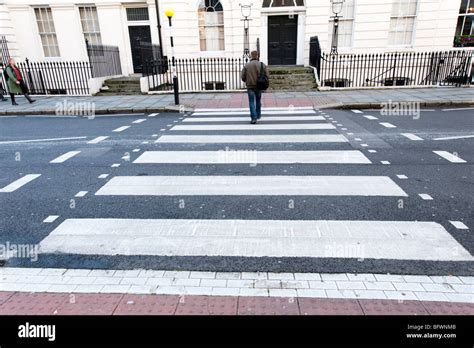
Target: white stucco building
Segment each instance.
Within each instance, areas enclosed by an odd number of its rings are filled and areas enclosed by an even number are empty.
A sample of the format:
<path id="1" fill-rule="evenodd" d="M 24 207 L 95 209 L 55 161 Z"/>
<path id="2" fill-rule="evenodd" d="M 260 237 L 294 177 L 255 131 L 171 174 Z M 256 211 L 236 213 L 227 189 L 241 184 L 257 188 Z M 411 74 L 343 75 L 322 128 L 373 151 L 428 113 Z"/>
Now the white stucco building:
<path id="1" fill-rule="evenodd" d="M 237 57 L 242 55 L 244 37 L 242 16 L 240 4 L 252 4 L 250 27 L 250 48 L 255 49 L 259 38 L 262 61 L 276 65 L 307 65 L 309 61 L 309 42 L 311 37 L 318 36 L 323 50 L 330 50 L 332 26 L 331 0 L 158 0 L 161 23 L 164 54 L 170 56 L 170 45 L 168 20 L 164 15 L 165 8 L 172 7 L 175 11 L 173 22 L 173 31 L 176 53 L 178 57 Z M 31 60 L 87 60 L 85 38 L 94 43 L 98 42 L 119 47 L 123 71 L 128 74 L 137 72 L 137 54 L 134 47 L 138 39 L 159 44 L 155 0 L 0 0 L 0 35 L 7 36 L 11 55 L 23 59 L 27 57 Z M 415 51 L 447 50 L 452 48 L 455 34 L 473 34 L 474 0 L 345 0 L 340 32 L 339 52 Z"/>

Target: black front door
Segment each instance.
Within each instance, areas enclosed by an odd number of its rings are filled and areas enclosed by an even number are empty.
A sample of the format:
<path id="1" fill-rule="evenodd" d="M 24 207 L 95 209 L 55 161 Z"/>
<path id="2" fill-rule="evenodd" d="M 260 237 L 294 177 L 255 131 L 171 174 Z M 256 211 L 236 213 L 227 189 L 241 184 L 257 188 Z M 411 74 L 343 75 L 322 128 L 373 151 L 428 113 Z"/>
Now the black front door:
<path id="1" fill-rule="evenodd" d="M 297 51 L 297 27 L 298 19 L 295 14 L 292 19 L 290 16 L 268 16 L 268 58 L 269 65 L 296 65 Z"/>
<path id="2" fill-rule="evenodd" d="M 142 57 L 143 53 L 139 43 L 142 42 L 151 43 L 151 32 L 149 26 L 129 26 L 129 33 L 131 49 L 134 71 L 136 73 L 140 73 L 143 71 L 143 67 L 142 58 L 144 61 L 148 57 Z"/>

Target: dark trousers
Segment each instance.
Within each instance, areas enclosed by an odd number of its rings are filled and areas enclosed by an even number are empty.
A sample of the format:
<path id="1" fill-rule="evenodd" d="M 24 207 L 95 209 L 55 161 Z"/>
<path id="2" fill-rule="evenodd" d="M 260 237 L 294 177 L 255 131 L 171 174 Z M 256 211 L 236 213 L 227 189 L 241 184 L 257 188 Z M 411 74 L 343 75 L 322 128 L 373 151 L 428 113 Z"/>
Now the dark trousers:
<path id="1" fill-rule="evenodd" d="M 249 100 L 249 104 L 250 112 L 252 120 L 256 120 L 260 118 L 261 116 L 261 105 L 262 91 L 257 89 L 248 89 L 247 91 Z"/>
<path id="2" fill-rule="evenodd" d="M 1 82 L 0 80 L 0 98 L 1 100 L 5 100 L 4 95 L 7 94 L 6 90 L 4 88 L 2 83 Z"/>
<path id="3" fill-rule="evenodd" d="M 18 81 L 20 82 L 19 86 L 20 86 L 22 93 L 23 94 L 24 94 L 27 100 L 31 102 L 30 100 L 31 100 L 28 94 L 29 92 L 27 87 L 23 80 Z M 10 95 L 12 102 L 15 102 L 15 94 L 11 93 L 10 94 Z"/>

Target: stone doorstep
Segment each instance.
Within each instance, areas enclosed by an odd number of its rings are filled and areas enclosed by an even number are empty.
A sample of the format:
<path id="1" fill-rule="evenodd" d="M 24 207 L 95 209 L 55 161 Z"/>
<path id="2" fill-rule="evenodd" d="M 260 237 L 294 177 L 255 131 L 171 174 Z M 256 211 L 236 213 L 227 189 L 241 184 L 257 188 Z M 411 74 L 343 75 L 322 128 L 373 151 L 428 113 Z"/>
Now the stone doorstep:
<path id="1" fill-rule="evenodd" d="M 65 293 L 36 293 L 0 292 L 0 315 L 91 315 L 95 314 L 108 315 L 125 315 L 136 314 L 159 315 L 237 315 L 245 314 L 256 315 L 407 315 L 474 315 L 474 304 L 413 301 L 371 300 L 319 299 L 315 298 L 267 297 L 202 296 L 152 295 L 113 294 Z M 74 297 L 74 302 L 69 301 Z"/>

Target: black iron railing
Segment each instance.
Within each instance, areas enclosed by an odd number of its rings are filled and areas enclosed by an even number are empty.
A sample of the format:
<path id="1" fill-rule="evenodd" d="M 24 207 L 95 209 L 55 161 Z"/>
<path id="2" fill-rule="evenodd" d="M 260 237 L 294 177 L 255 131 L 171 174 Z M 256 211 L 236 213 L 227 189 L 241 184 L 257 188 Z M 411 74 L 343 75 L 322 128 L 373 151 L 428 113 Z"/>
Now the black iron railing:
<path id="1" fill-rule="evenodd" d="M 7 65 L 10 55 L 8 47 L 8 43 L 6 37 L 4 36 L 0 36 L 0 70 L 3 71 Z M 0 79 L 0 94 L 3 94 L 2 95 L 7 93 L 6 86 L 6 81 L 4 75 L 3 73 Z"/>
<path id="2" fill-rule="evenodd" d="M 246 85 L 241 81 L 240 74 L 245 62 L 243 58 L 210 58 L 182 59 L 178 58 L 176 61 L 176 69 L 180 91 L 226 90 L 236 90 L 243 89 Z M 145 62 L 143 76 L 147 78 L 149 90 L 154 91 L 173 91 L 172 81 L 173 81 L 172 63 L 171 59 L 160 59 Z"/>
<path id="3" fill-rule="evenodd" d="M 89 91 L 88 81 L 91 77 L 91 65 L 87 62 L 30 62 L 27 57 L 24 62 L 18 62 L 17 65 L 31 94 L 41 95 L 48 94 L 88 95 Z"/>
<path id="4" fill-rule="evenodd" d="M 321 86 L 338 88 L 343 87 L 373 87 L 396 86 L 460 86 L 469 84 L 473 54 L 472 50 L 468 51 L 416 52 L 404 52 L 361 54 L 347 54 L 331 55 L 319 51 L 317 41 L 312 39 L 310 49 L 310 65 L 317 68 Z"/>
<path id="5" fill-rule="evenodd" d="M 90 64 L 91 74 L 93 78 L 101 77 L 122 75 L 122 71 L 120 57 L 119 48 L 115 46 L 101 45 L 95 45 L 89 44 L 86 39 L 86 46 Z"/>

